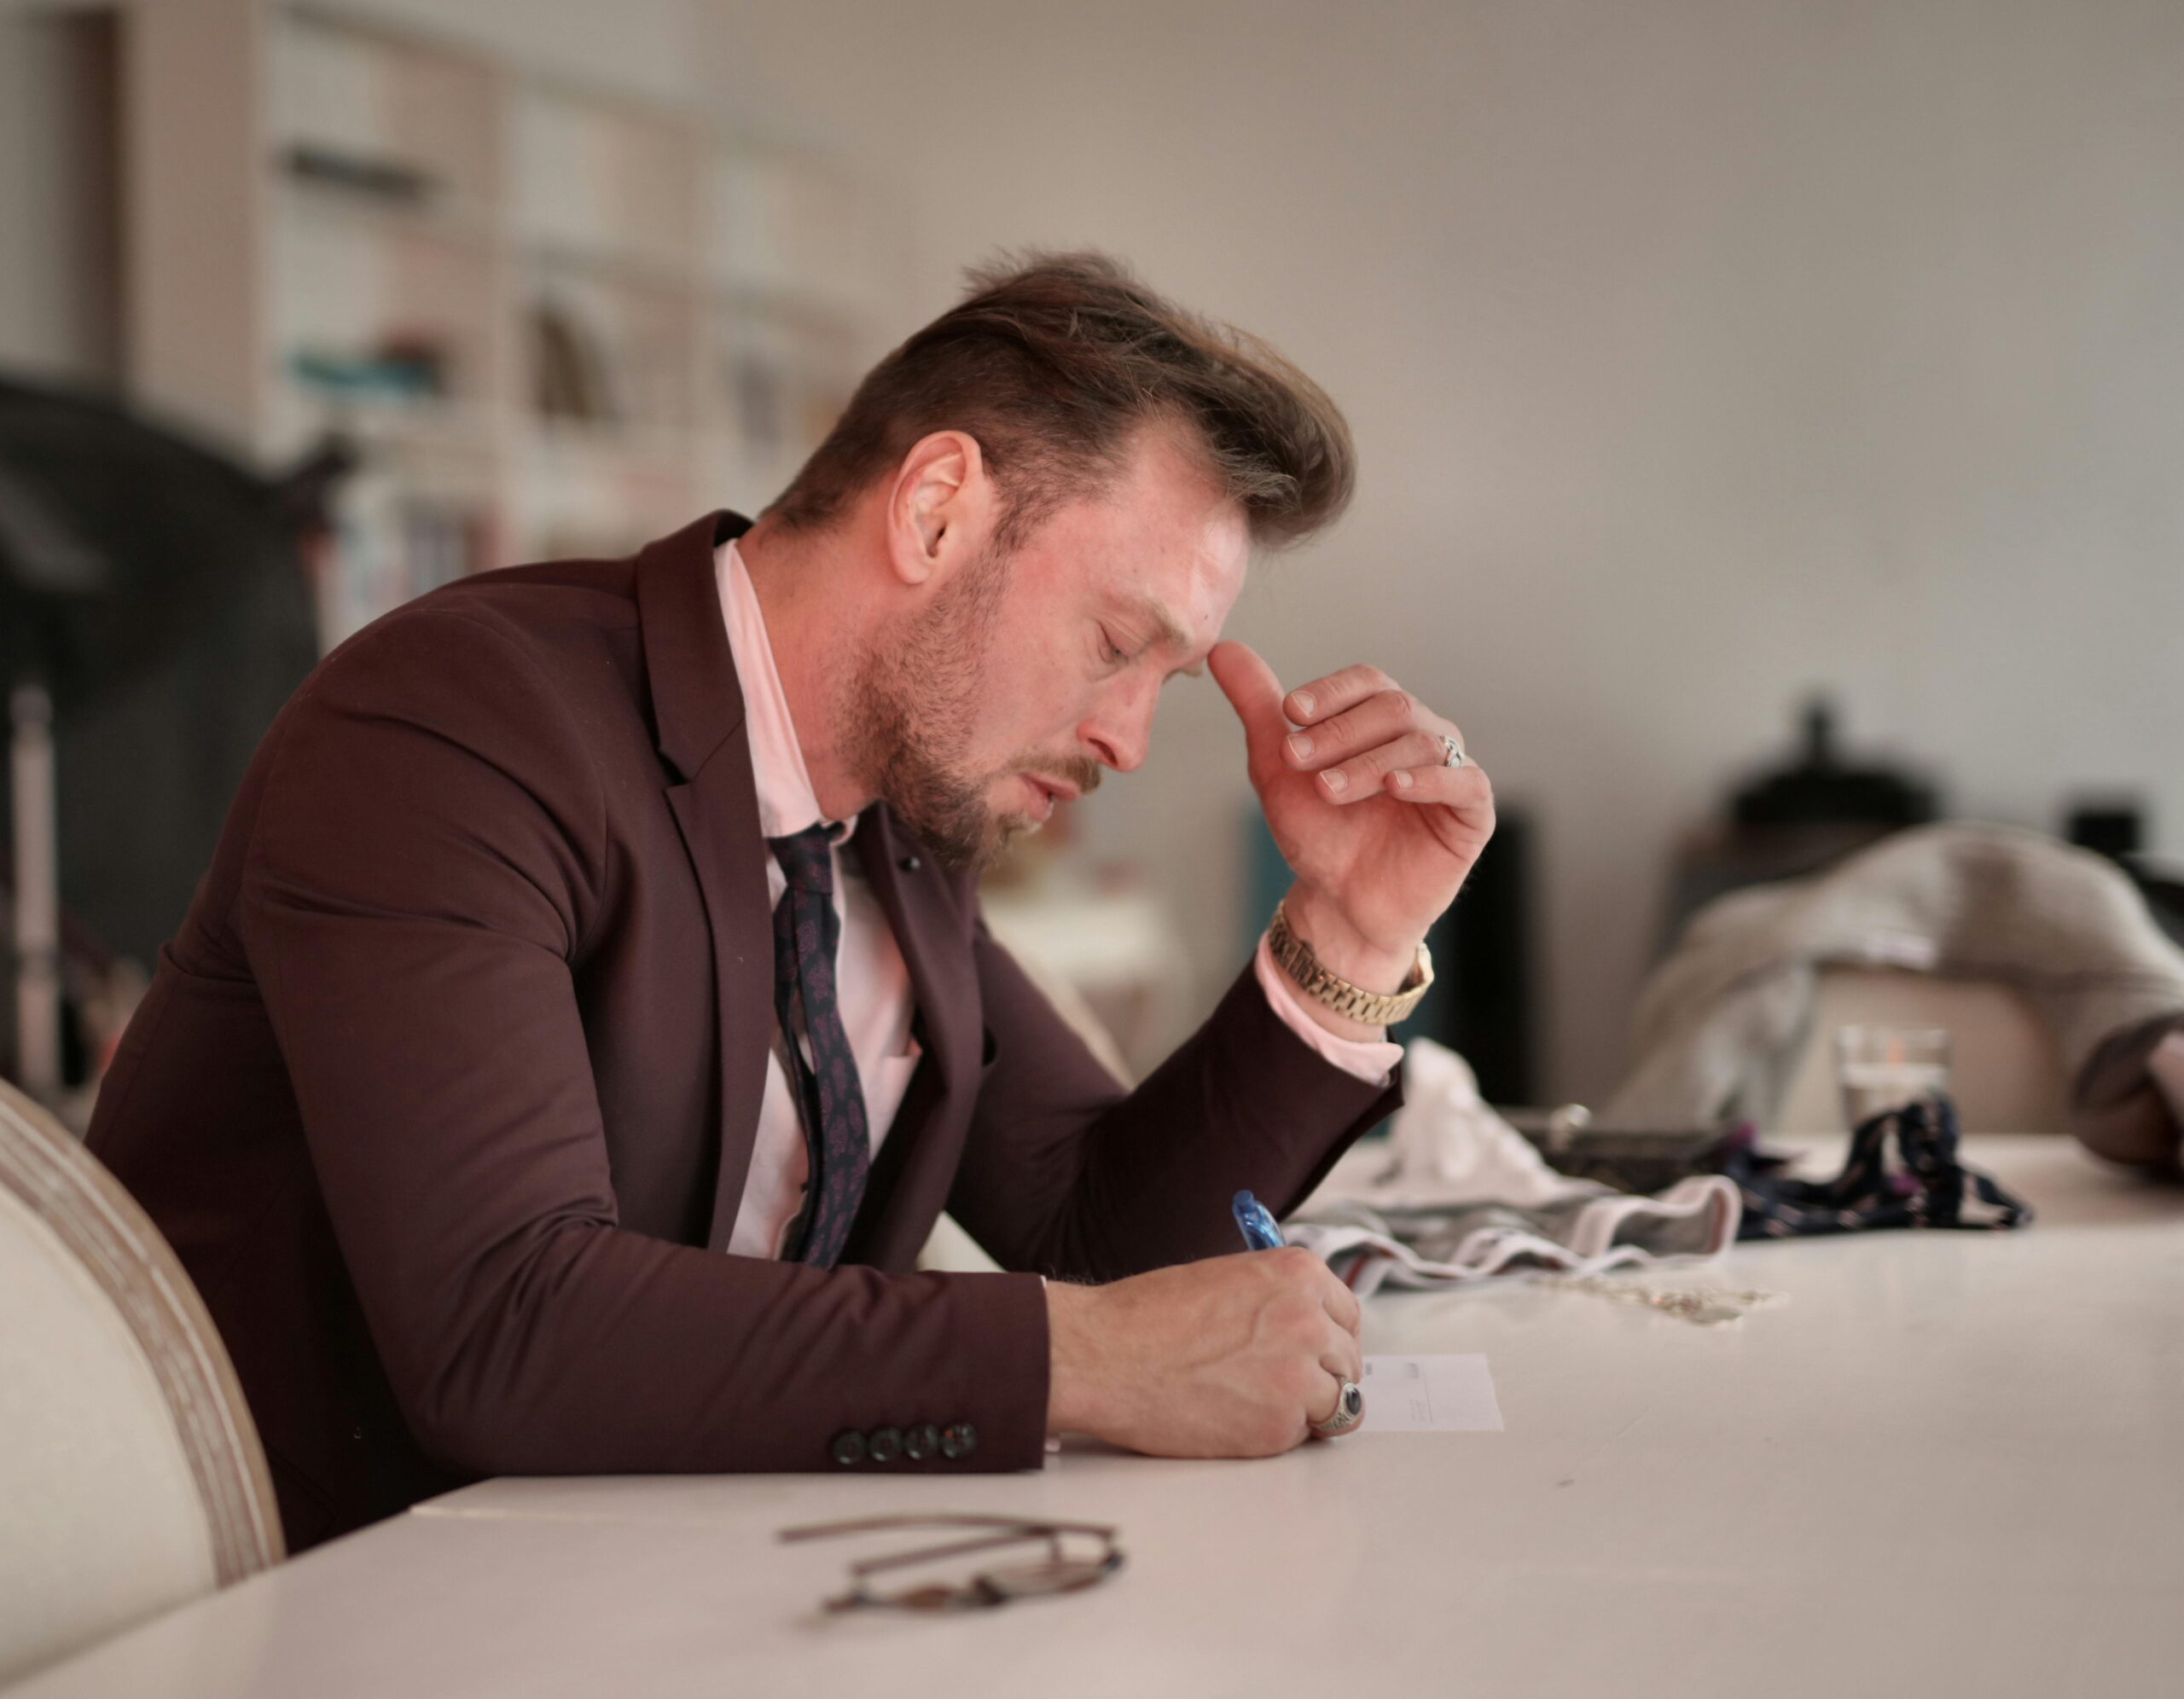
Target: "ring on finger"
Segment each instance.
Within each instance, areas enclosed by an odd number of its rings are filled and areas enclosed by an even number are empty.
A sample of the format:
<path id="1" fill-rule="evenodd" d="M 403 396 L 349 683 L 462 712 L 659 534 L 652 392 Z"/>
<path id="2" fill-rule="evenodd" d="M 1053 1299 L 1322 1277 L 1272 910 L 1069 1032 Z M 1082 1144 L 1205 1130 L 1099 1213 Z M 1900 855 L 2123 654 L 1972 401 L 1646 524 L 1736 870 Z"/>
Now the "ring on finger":
<path id="1" fill-rule="evenodd" d="M 1324 1436 L 1340 1434 L 1356 1425 L 1363 1415 L 1364 1401 L 1362 1389 L 1356 1382 L 1345 1379 L 1341 1381 L 1334 1411 L 1328 1418 L 1311 1424 L 1315 1432 Z"/>
<path id="2" fill-rule="evenodd" d="M 1436 734 L 1443 751 L 1443 765 L 1451 768 L 1460 768 L 1465 764 L 1467 758 L 1464 751 L 1455 739 L 1446 734 Z"/>

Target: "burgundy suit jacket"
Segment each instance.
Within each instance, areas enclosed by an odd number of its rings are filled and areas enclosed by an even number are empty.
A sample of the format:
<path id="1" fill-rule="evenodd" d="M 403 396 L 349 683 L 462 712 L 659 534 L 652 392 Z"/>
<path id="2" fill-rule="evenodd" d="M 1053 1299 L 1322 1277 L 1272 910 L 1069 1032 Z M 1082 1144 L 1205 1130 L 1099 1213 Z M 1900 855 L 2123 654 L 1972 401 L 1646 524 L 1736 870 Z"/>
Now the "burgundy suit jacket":
<path id="1" fill-rule="evenodd" d="M 1049 1354 L 1041 1274 L 1096 1281 L 1239 1248 L 1227 1200 L 1240 1186 L 1290 1206 L 1397 1097 L 1327 1064 L 1275 1016 L 1247 970 L 1204 1027 L 1136 1092 L 1124 1093 L 986 933 L 972 879 L 941 871 L 883 807 L 865 815 L 852 841 L 909 965 L 924 1058 L 875 1163 L 843 1267 L 833 1271 L 725 1255 L 752 1148 L 773 1029 L 771 921 L 744 715 L 716 591 L 714 548 L 749 522 L 717 513 L 626 560 L 551 563 L 470 578 L 399 609 L 336 650 L 285 707 L 248 770 L 212 867 L 104 1084 L 90 1141 L 172 1241 L 224 1333 L 269 1452 L 291 1545 L 299 1549 L 485 1474 L 834 1470 L 837 1435 L 932 1423 L 970 1429 L 970 1452 L 850 1466 L 924 1471 L 1036 1467 L 1043 1459 Z M 913 1259 L 944 1207 L 1012 1273 L 918 1273 Z"/>

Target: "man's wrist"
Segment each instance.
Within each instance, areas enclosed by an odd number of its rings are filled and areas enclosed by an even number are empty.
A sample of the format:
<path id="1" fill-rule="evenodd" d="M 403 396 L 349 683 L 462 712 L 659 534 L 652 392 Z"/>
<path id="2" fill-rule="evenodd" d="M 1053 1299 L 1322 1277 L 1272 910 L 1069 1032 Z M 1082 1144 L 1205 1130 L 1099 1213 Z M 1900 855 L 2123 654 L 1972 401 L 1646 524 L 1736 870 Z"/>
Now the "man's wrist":
<path id="1" fill-rule="evenodd" d="M 1407 988 L 1417 966 L 1417 943 L 1397 952 L 1376 946 L 1356 932 L 1338 909 L 1301 883 L 1292 888 L 1283 904 L 1290 929 L 1328 971 L 1368 991 L 1391 994 Z M 1362 1022 L 1343 1014 L 1316 998 L 1300 994 L 1296 1000 L 1318 1026 L 1339 1037 L 1362 1041 L 1384 1041 L 1386 1028 Z"/>
<path id="2" fill-rule="evenodd" d="M 1409 941 L 1393 948 L 1374 944 L 1357 931 L 1336 906 L 1302 884 L 1294 886 L 1283 902 L 1292 931 L 1310 948 L 1316 958 L 1333 973 L 1369 991 L 1391 995 L 1407 988 L 1415 971 L 1420 940 Z"/>
<path id="3" fill-rule="evenodd" d="M 1362 1081 L 1384 1087 L 1401 1055 L 1401 1047 L 1390 1042 L 1381 1029 L 1357 1023 L 1351 1030 L 1339 1031 L 1321 1024 L 1312 1011 L 1319 1000 L 1309 995 L 1274 953 L 1270 934 L 1262 938 L 1253 957 L 1252 970 L 1272 1012 L 1309 1049 L 1336 1068 Z"/>
<path id="4" fill-rule="evenodd" d="M 1093 1318 L 1100 1295 L 1098 1288 L 1049 1279 L 1046 1284 L 1049 1349 L 1048 1409 L 1045 1430 L 1050 1436 L 1069 1431 L 1097 1435 L 1099 1417 L 1095 1390 L 1098 1377 L 1097 1328 Z"/>

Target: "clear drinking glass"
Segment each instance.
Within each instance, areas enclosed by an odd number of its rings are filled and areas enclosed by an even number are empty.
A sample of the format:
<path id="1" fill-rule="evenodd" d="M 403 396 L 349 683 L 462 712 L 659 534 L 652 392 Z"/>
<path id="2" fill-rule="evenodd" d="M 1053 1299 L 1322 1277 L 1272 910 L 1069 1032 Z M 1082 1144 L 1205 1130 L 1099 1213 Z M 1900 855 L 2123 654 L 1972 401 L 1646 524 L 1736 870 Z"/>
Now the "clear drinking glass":
<path id="1" fill-rule="evenodd" d="M 1838 1075 L 1846 1117 L 1852 1130 L 1879 1113 L 1897 1109 L 1917 1098 L 1947 1093 L 1950 1082 L 1951 1034 L 1945 1029 L 1844 1025 L 1835 1033 Z"/>

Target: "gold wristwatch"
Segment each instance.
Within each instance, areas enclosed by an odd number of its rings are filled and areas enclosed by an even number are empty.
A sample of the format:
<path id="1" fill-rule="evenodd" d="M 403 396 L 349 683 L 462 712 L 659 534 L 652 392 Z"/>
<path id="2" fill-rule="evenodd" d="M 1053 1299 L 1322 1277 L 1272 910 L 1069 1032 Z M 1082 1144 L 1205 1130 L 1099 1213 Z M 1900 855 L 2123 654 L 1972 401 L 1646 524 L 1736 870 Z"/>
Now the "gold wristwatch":
<path id="1" fill-rule="evenodd" d="M 1409 983 L 1395 994 L 1376 994 L 1335 975 L 1320 962 L 1308 944 L 1293 932 L 1287 919 L 1285 904 L 1278 903 L 1269 930 L 1269 942 L 1275 959 L 1305 994 L 1347 1018 L 1368 1025 L 1391 1026 L 1410 1016 L 1434 981 L 1430 951 L 1420 943 Z"/>

